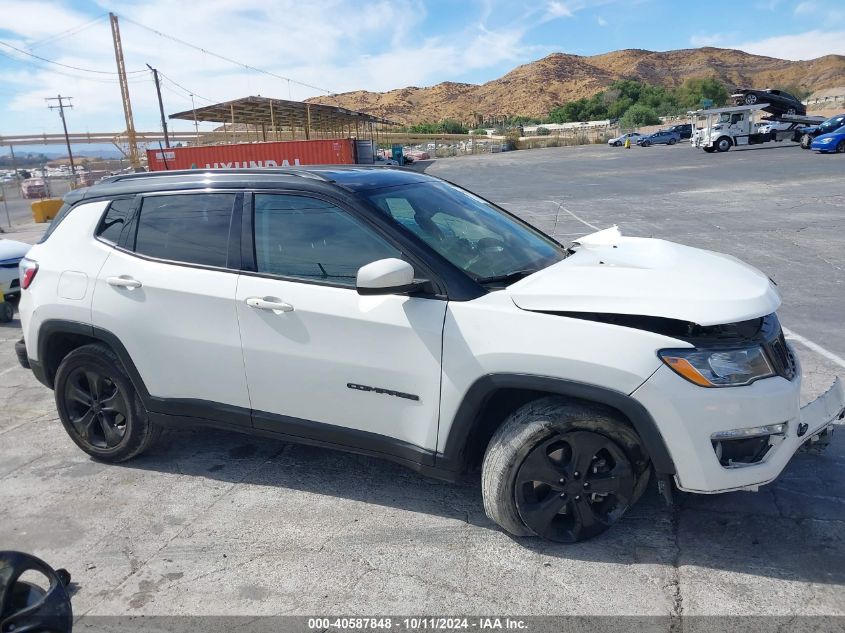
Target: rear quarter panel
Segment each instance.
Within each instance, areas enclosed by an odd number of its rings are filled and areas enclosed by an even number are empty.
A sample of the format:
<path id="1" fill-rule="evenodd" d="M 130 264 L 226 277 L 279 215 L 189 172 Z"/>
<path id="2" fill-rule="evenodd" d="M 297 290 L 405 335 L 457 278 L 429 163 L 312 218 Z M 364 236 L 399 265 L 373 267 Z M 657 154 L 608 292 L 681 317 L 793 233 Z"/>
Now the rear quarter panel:
<path id="1" fill-rule="evenodd" d="M 81 204 L 74 208 L 44 243 L 35 245 L 29 252 L 27 258 L 37 261 L 39 269 L 29 289 L 22 290 L 19 308 L 22 327 L 29 357 L 38 361 L 38 333 L 42 323 L 47 320 L 58 319 L 91 324 L 91 309 L 94 285 L 98 272 L 109 256 L 111 247 L 95 239 L 94 234 L 97 225 L 108 204 L 108 200 Z"/>

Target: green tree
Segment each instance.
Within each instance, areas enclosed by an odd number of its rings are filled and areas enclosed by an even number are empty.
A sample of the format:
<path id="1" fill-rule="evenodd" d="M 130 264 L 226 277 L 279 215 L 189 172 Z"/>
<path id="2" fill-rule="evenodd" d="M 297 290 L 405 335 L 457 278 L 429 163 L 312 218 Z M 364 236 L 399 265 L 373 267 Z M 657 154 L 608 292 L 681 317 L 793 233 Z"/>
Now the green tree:
<path id="1" fill-rule="evenodd" d="M 537 128 L 536 133 L 539 136 L 545 136 L 550 135 L 550 130 L 547 128 L 542 126 Z"/>
<path id="2" fill-rule="evenodd" d="M 659 124 L 660 120 L 655 110 L 645 105 L 637 103 L 631 106 L 620 120 L 620 126 L 624 129 L 630 129 L 642 126 Z"/>
<path id="3" fill-rule="evenodd" d="M 726 104 L 729 97 L 729 93 L 725 85 L 715 78 L 710 77 L 708 78 L 692 78 L 688 79 L 675 91 L 676 99 L 679 105 L 687 109 L 700 107 L 702 100 L 705 99 L 712 100 L 714 107 L 720 107 Z"/>

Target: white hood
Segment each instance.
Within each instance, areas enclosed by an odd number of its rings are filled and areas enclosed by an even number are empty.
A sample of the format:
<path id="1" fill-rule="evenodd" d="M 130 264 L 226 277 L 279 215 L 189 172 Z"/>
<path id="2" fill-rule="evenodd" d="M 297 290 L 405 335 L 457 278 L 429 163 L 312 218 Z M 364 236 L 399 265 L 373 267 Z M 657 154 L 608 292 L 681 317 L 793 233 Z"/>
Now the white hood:
<path id="1" fill-rule="evenodd" d="M 573 255 L 510 286 L 508 290 L 515 304 L 526 311 L 585 312 L 654 316 L 688 321 L 705 326 L 744 321 L 774 312 L 781 303 L 780 295 L 765 274 L 731 256 L 685 246 L 658 239 L 623 237 L 617 227 L 584 236 L 575 243 Z"/>

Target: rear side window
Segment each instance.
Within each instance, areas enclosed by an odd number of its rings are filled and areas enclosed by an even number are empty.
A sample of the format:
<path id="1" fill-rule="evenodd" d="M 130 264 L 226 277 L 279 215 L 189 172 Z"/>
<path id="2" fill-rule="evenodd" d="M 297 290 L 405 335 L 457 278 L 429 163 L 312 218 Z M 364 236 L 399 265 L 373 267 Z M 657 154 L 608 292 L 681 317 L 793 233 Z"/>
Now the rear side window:
<path id="1" fill-rule="evenodd" d="M 126 199 L 113 200 L 101 221 L 96 233 L 96 236 L 107 242 L 114 244 L 118 243 L 121 232 L 133 209 L 135 204 L 135 200 L 131 198 Z"/>
<path id="2" fill-rule="evenodd" d="M 139 213 L 134 250 L 139 254 L 173 261 L 219 267 L 226 267 L 229 232 L 236 195 L 227 193 L 208 194 L 185 194 L 145 197 Z"/>

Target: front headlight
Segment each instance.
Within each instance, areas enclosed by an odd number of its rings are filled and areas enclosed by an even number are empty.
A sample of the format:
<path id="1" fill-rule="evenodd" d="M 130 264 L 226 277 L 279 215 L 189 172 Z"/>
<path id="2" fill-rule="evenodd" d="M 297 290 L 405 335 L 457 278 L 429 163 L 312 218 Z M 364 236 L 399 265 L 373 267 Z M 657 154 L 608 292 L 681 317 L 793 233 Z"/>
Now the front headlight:
<path id="1" fill-rule="evenodd" d="M 827 138 L 825 138 L 820 140 L 819 142 L 822 144 L 825 144 L 833 142 L 834 139 L 831 137 Z"/>
<path id="2" fill-rule="evenodd" d="M 660 359 L 675 372 L 692 383 L 705 387 L 723 387 L 747 385 L 759 379 L 774 376 L 775 373 L 764 351 L 758 346 L 748 348 L 723 350 L 689 349 L 665 349 L 658 352 Z"/>

